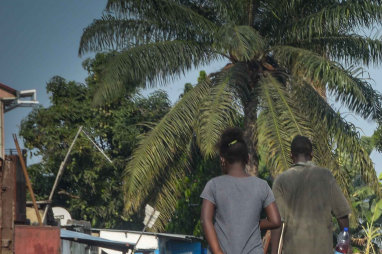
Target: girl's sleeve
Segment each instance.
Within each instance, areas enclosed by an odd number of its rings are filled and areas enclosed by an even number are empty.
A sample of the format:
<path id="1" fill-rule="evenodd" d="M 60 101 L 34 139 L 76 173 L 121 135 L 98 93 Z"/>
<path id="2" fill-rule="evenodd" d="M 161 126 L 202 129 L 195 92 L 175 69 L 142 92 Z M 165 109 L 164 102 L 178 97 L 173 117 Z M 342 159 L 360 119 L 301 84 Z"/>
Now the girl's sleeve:
<path id="1" fill-rule="evenodd" d="M 200 197 L 204 199 L 208 200 L 214 204 L 216 205 L 215 192 L 215 185 L 213 181 L 214 180 L 210 180 L 206 185 Z"/>
<path id="2" fill-rule="evenodd" d="M 266 187 L 264 188 L 266 189 L 265 194 L 263 205 L 263 208 L 265 208 L 273 202 L 275 201 L 275 198 L 273 193 L 267 182 L 265 182 Z"/>

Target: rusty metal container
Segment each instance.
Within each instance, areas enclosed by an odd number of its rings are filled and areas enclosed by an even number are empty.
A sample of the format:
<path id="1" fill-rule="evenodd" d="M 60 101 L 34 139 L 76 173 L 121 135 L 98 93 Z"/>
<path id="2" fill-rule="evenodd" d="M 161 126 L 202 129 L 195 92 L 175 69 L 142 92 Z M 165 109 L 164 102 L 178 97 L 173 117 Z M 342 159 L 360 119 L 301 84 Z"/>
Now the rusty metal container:
<path id="1" fill-rule="evenodd" d="M 17 254 L 61 254 L 60 228 L 56 227 L 45 227 L 33 226 L 15 225 L 14 244 L 14 253 Z"/>

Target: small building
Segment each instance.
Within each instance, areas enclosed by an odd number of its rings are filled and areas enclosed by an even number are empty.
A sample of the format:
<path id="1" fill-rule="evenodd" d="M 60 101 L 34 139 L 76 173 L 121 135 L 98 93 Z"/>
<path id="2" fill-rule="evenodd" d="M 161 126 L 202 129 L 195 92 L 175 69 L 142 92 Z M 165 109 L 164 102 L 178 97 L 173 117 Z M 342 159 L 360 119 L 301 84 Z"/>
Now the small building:
<path id="1" fill-rule="evenodd" d="M 4 144 L 4 114 L 10 111 L 15 108 L 20 107 L 30 107 L 39 103 L 36 99 L 36 90 L 34 89 L 30 90 L 18 91 L 1 83 L 0 84 L 0 130 L 1 128 L 0 135 L 0 160 L 4 160 L 5 151 Z M 29 100 L 23 100 L 26 98 L 32 98 Z"/>
<path id="2" fill-rule="evenodd" d="M 200 254 L 204 253 L 202 246 L 203 238 L 187 235 L 160 233 L 156 233 L 144 232 L 136 247 L 136 253 L 149 254 Z M 114 241 L 130 243 L 136 243 L 141 233 L 137 231 L 102 229 L 92 229 L 92 235 L 105 239 L 114 240 Z M 122 254 L 121 252 L 104 248 L 99 248 L 98 254 Z"/>

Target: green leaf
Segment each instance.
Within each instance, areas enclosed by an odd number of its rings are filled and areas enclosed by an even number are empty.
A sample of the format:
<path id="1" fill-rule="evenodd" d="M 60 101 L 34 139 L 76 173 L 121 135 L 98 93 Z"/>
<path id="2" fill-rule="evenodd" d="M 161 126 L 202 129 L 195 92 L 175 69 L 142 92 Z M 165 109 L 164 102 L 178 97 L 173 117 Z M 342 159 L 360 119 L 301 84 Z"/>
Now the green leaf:
<path id="1" fill-rule="evenodd" d="M 373 214 L 374 221 L 375 221 L 379 219 L 382 213 L 382 200 L 379 200 L 377 204 L 376 203 L 375 207 L 374 216 Z"/>

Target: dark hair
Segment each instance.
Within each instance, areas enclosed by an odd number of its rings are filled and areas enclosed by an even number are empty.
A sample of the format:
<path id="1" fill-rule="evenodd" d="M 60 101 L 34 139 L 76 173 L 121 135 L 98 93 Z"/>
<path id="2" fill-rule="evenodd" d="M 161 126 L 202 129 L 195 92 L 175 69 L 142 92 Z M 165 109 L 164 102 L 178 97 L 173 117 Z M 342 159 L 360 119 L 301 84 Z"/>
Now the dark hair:
<path id="1" fill-rule="evenodd" d="M 291 152 L 293 156 L 297 156 L 300 154 L 309 155 L 311 154 L 313 149 L 311 141 L 306 137 L 305 136 L 297 135 L 293 140 L 291 144 Z"/>
<path id="2" fill-rule="evenodd" d="M 248 149 L 247 145 L 244 140 L 244 134 L 241 128 L 236 127 L 234 128 L 228 128 L 222 133 L 220 141 L 216 145 L 216 147 L 219 151 L 219 155 L 227 160 L 231 164 L 235 162 L 241 162 L 244 164 L 246 164 L 248 160 Z"/>

